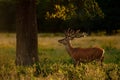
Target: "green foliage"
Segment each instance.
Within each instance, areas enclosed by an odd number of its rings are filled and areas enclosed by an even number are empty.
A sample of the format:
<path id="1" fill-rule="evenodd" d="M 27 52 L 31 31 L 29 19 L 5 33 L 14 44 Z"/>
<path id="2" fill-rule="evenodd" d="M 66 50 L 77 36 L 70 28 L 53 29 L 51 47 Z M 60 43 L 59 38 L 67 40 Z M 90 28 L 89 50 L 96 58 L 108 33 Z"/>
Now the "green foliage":
<path id="1" fill-rule="evenodd" d="M 72 17 L 76 15 L 75 10 L 75 8 L 73 4 L 69 4 L 67 7 L 63 5 L 57 5 L 56 3 L 54 10 L 56 12 L 52 13 L 54 12 L 50 13 L 49 11 L 47 12 L 46 13 L 46 19 L 53 18 L 59 18 L 63 20 L 71 19 Z"/>
<path id="2" fill-rule="evenodd" d="M 120 66 L 119 66 L 115 64 L 104 64 L 104 66 L 102 67 L 97 64 L 92 63 L 84 64 L 81 63 L 79 66 L 74 67 L 73 64 L 64 64 L 61 62 L 62 63 L 55 62 L 57 63 L 50 64 L 48 61 L 46 64 L 46 61 L 41 61 L 44 63 L 40 63 L 39 68 L 39 74 L 36 74 L 36 69 L 35 65 L 31 67 L 15 66 L 16 65 L 12 62 L 11 64 L 11 62 L 7 64 L 1 65 L 0 72 L 0 79 L 3 80 L 17 80 L 15 79 L 19 80 L 26 79 L 24 80 L 28 79 L 27 80 L 33 79 L 34 80 L 38 79 L 43 80 L 49 80 L 51 79 L 56 80 L 60 79 L 61 80 L 83 80 L 81 79 L 86 80 L 86 79 L 89 80 L 108 80 L 110 79 L 115 80 L 119 80 L 120 72 Z"/>
<path id="3" fill-rule="evenodd" d="M 84 15 L 81 15 L 81 17 L 84 17 L 85 14 L 85 17 L 87 17 L 85 18 L 86 19 L 86 18 L 93 19 L 97 16 L 98 17 L 104 18 L 104 14 L 100 8 L 98 4 L 95 0 L 86 0 L 84 1 L 84 8 L 83 8 L 83 13 L 84 13 Z M 84 19 L 84 18 L 83 19 Z"/>
<path id="4" fill-rule="evenodd" d="M 46 14 L 46 19 L 53 18 L 58 18 L 64 20 L 72 19 L 73 18 L 77 17 L 83 21 L 87 20 L 88 19 L 92 19 L 96 17 L 96 16 L 99 17 L 103 18 L 104 16 L 104 15 L 102 11 L 95 0 L 85 0 L 81 1 L 77 3 L 74 1 L 73 2 L 69 1 L 68 5 L 64 4 L 66 5 L 61 5 L 60 3 L 58 4 L 54 4 L 54 8 L 53 12 L 47 11 Z M 79 6 L 77 6 L 77 4 L 82 4 Z"/>

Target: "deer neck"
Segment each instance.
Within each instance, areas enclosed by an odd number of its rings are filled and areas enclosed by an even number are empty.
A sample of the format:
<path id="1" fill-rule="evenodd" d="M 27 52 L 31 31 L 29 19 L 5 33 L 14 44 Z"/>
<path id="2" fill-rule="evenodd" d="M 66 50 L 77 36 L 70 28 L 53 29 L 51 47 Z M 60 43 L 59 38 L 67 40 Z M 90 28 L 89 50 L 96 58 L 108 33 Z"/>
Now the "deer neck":
<path id="1" fill-rule="evenodd" d="M 70 56 L 72 56 L 72 51 L 73 49 L 70 41 L 69 40 L 67 45 L 65 45 L 65 47 Z"/>

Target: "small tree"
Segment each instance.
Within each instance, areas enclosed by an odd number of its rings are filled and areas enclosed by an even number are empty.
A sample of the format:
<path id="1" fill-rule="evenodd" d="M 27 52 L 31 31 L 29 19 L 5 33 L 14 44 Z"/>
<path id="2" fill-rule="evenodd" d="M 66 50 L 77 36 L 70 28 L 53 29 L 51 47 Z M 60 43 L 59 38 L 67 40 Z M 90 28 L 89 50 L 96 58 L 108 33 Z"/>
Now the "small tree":
<path id="1" fill-rule="evenodd" d="M 38 52 L 37 48 L 38 50 L 37 41 L 37 29 L 36 14 L 36 9 L 35 0 L 18 0 L 17 2 L 16 23 L 16 33 L 17 31 L 16 40 L 17 38 L 16 45 L 16 64 L 18 65 L 22 65 L 27 66 L 32 65 L 37 62 L 39 61 L 38 56 Z"/>

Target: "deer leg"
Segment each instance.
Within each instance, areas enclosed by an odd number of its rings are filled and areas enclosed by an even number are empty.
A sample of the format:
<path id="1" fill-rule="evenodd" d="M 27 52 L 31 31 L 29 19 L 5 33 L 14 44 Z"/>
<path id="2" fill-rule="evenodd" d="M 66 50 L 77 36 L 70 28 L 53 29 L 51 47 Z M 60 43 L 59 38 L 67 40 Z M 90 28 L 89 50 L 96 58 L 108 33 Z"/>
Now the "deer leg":
<path id="1" fill-rule="evenodd" d="M 77 63 L 75 61 L 74 63 L 74 67 L 76 67 Z"/>
<path id="2" fill-rule="evenodd" d="M 103 64 L 104 57 L 99 58 L 101 59 L 97 59 L 98 64 L 99 64 L 102 68 Z"/>
<path id="3" fill-rule="evenodd" d="M 77 61 L 74 63 L 74 67 L 78 66 L 80 63 L 81 62 Z"/>
<path id="4" fill-rule="evenodd" d="M 101 59 L 101 66 L 103 66 L 104 55 Z"/>

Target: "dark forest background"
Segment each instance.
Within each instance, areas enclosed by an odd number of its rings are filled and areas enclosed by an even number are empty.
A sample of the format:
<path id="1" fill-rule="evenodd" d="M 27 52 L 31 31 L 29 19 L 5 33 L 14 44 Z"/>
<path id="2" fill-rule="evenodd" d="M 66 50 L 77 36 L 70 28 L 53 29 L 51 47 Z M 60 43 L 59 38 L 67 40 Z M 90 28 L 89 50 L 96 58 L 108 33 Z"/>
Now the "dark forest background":
<path id="1" fill-rule="evenodd" d="M 120 19 L 119 0 L 38 0 L 36 1 L 37 9 L 37 15 L 38 31 L 41 32 L 53 32 L 51 33 L 58 32 L 64 32 L 62 31 L 68 28 L 68 27 L 76 29 L 81 29 L 81 31 L 84 31 L 89 33 L 90 35 L 92 31 L 93 32 L 97 32 L 95 33 L 102 31 L 107 32 L 105 33 L 109 35 L 118 33 L 118 32 L 120 28 Z M 14 0 L 0 0 L 0 32 L 16 32 L 16 1 Z"/>

